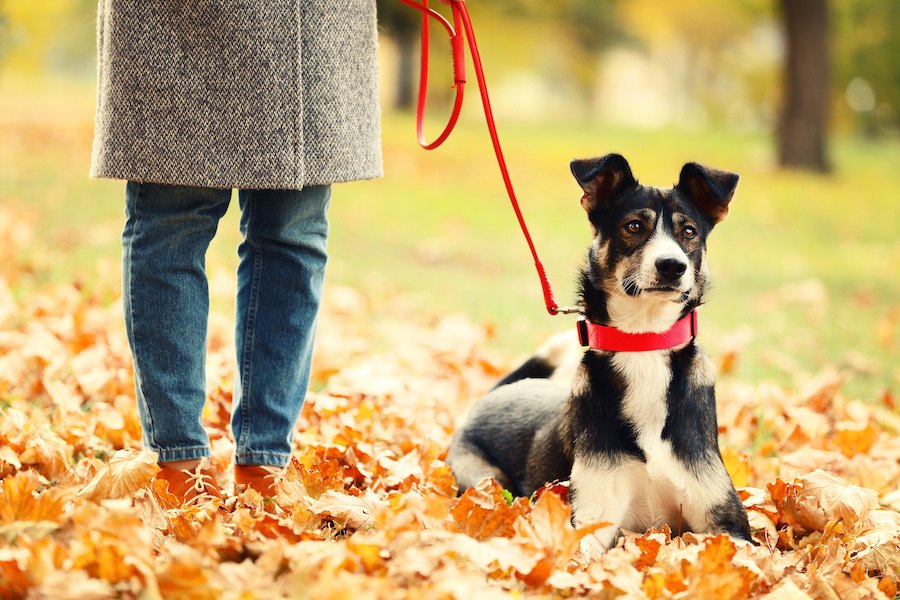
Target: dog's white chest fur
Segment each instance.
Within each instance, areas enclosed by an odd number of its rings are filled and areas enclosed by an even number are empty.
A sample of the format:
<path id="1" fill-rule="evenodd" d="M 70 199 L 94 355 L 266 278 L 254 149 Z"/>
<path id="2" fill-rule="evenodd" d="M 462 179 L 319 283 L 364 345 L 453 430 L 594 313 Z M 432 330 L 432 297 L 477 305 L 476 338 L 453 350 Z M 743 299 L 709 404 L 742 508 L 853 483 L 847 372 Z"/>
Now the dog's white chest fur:
<path id="1" fill-rule="evenodd" d="M 656 351 L 648 352 L 622 352 L 614 354 L 611 359 L 611 364 L 626 382 L 627 388 L 621 404 L 624 416 L 630 420 L 634 426 L 637 434 L 639 446 L 646 452 L 651 451 L 657 448 L 667 416 L 667 393 L 671 378 L 671 373 L 667 353 Z"/>
<path id="2" fill-rule="evenodd" d="M 607 521 L 625 529 L 639 531 L 669 523 L 675 529 L 687 504 L 703 499 L 704 507 L 718 501 L 721 495 L 718 474 L 701 477 L 689 473 L 684 463 L 675 457 L 670 443 L 662 437 L 667 417 L 667 396 L 672 376 L 667 352 L 624 352 L 615 354 L 610 361 L 626 382 L 626 390 L 622 402 L 622 415 L 634 426 L 636 441 L 646 458 L 646 462 L 631 458 L 622 458 L 613 463 L 595 456 L 575 457 L 571 477 L 576 493 L 574 499 L 575 516 L 578 522 Z M 617 527 L 611 526 L 599 530 L 594 540 L 607 547 L 614 539 Z"/>
<path id="3" fill-rule="evenodd" d="M 677 515 L 679 505 L 683 502 L 685 479 L 681 462 L 676 460 L 673 454 L 671 444 L 662 437 L 667 417 L 667 393 L 672 376 L 667 353 L 652 351 L 648 352 L 618 353 L 612 357 L 612 365 L 625 379 L 627 386 L 622 402 L 622 414 L 635 428 L 637 445 L 645 453 L 646 463 L 635 463 L 629 471 L 634 489 L 631 513 L 622 525 L 627 528 L 638 530 L 661 525 Z"/>

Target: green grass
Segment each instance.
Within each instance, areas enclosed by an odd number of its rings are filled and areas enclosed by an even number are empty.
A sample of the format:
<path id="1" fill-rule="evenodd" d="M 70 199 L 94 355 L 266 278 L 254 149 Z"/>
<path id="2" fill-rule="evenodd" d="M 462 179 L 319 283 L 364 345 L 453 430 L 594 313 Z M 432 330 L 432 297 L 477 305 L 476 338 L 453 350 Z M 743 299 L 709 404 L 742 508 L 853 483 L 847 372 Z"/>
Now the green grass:
<path id="1" fill-rule="evenodd" d="M 828 177 L 776 170 L 769 135 L 713 131 L 635 131 L 577 122 L 520 123 L 500 120 L 500 132 L 522 207 L 560 302 L 573 300 L 575 274 L 591 235 L 579 203 L 580 191 L 568 172 L 568 160 L 615 151 L 624 154 L 643 184 L 672 185 L 683 162 L 696 160 L 742 175 L 730 217 L 715 230 L 709 244 L 714 287 L 703 310 L 702 342 L 717 357 L 736 344 L 742 349 L 734 377 L 753 382 L 769 378 L 790 385 L 798 374 L 834 366 L 849 374 L 848 392 L 871 399 L 900 382 L 897 358 L 900 345 L 900 208 L 895 197 L 900 185 L 900 142 L 870 142 L 838 136 L 831 145 L 836 172 Z M 445 147 L 427 153 L 416 146 L 412 116 L 386 115 L 384 125 L 385 179 L 336 186 L 332 202 L 329 283 L 350 285 L 363 292 L 373 321 L 465 312 L 477 321 L 491 324 L 496 334 L 490 343 L 508 357 L 525 354 L 547 334 L 573 325 L 570 317 L 550 317 L 545 313 L 531 260 L 507 201 L 482 121 L 474 106 Z M 0 86 L 0 208 L 32 224 L 34 236 L 18 249 L 16 259 L 31 264 L 30 274 L 13 281 L 14 292 L 24 296 L 50 283 L 77 281 L 86 289 L 114 296 L 118 270 L 123 184 L 87 180 L 93 105 L 91 89 L 17 87 L 14 94 L 8 83 Z M 210 270 L 233 272 L 238 238 L 236 204 L 224 221 L 210 254 Z M 216 289 L 215 307 L 230 311 L 228 289 Z"/>

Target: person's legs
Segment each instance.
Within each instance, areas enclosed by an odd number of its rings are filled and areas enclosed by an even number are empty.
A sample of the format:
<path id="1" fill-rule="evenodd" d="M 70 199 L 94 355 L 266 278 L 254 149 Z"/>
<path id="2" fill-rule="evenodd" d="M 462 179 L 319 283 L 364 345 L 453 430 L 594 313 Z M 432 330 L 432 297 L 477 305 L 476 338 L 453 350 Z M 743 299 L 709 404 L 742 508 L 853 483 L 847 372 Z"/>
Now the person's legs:
<path id="1" fill-rule="evenodd" d="M 126 191 L 126 223 L 123 233 L 123 296 L 126 328 L 133 355 L 138 405 L 145 445 L 159 454 L 159 463 L 183 463 L 209 456 L 209 440 L 200 420 L 205 400 L 205 355 L 209 304 L 204 255 L 229 204 L 231 190 L 127 182 Z"/>
<path id="2" fill-rule="evenodd" d="M 327 259 L 326 246 L 328 227 L 326 215 L 330 197 L 330 186 L 312 186 L 301 191 L 283 190 L 240 190 L 239 196 L 242 213 L 241 228 L 245 239 L 239 248 L 236 330 L 238 377 L 232 416 L 232 427 L 236 442 L 235 460 L 239 479 L 243 476 L 240 467 L 251 465 L 284 466 L 289 462 L 293 430 L 307 393 L 316 322 Z"/>

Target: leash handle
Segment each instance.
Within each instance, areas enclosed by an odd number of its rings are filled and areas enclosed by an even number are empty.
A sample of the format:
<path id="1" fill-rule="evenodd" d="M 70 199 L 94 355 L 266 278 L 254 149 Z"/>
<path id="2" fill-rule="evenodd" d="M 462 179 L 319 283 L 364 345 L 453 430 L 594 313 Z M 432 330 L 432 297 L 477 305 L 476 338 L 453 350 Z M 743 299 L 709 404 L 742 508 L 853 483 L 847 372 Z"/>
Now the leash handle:
<path id="1" fill-rule="evenodd" d="M 399 0 L 405 4 L 422 12 L 422 38 L 420 87 L 416 118 L 418 142 L 426 150 L 435 149 L 445 141 L 455 127 L 461 110 L 466 80 L 465 71 L 465 52 L 466 42 L 470 50 L 487 126 L 498 165 L 510 202 L 533 259 L 540 283 L 546 309 L 550 315 L 580 313 L 581 309 L 577 307 L 560 307 L 556 301 L 550 282 L 532 239 L 520 207 L 503 153 L 492 110 L 483 67 L 471 19 L 464 0 L 441 0 L 452 8 L 454 25 L 428 5 L 428 0 Z M 456 94 L 454 105 L 445 128 L 433 142 L 427 142 L 424 133 L 424 118 L 426 106 L 430 31 L 429 22 L 433 18 L 446 29 L 450 38 L 452 53 Z"/>
<path id="2" fill-rule="evenodd" d="M 429 7 L 428 0 L 400 0 L 403 4 L 422 12 L 421 39 L 420 78 L 416 116 L 417 141 L 423 149 L 432 150 L 443 144 L 455 127 L 462 108 L 466 81 L 465 70 L 465 41 L 461 33 L 463 28 L 460 13 L 453 9 L 454 24 L 453 25 L 440 13 Z M 431 143 L 427 140 L 424 129 L 424 118 L 426 110 L 429 66 L 430 22 L 432 18 L 446 30 L 450 40 L 454 75 L 454 87 L 456 91 L 453 108 L 442 132 Z"/>

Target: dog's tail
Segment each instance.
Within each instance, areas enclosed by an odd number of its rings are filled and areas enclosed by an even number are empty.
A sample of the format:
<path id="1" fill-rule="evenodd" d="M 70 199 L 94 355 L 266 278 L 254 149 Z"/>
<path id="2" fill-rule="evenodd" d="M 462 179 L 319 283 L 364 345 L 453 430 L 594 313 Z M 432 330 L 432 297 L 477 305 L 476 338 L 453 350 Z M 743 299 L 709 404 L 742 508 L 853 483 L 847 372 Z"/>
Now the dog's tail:
<path id="1" fill-rule="evenodd" d="M 583 351 L 571 331 L 557 333 L 540 346 L 534 354 L 514 370 L 506 375 L 495 385 L 494 389 L 520 380 L 529 378 L 557 380 L 568 385 L 581 358 Z"/>

